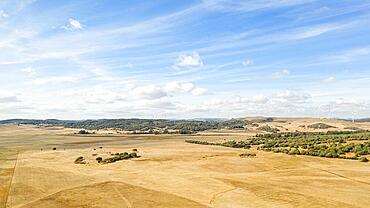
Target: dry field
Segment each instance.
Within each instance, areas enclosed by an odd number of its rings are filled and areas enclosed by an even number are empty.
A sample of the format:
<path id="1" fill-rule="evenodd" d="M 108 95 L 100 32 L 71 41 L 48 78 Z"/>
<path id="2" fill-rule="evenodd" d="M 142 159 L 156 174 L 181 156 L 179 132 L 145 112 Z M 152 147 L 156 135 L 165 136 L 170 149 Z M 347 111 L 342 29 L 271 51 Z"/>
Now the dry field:
<path id="1" fill-rule="evenodd" d="M 210 132 L 192 136 L 160 135 L 92 135 L 87 136 L 73 135 L 74 130 L 59 128 L 39 128 L 28 126 L 0 126 L 0 207 L 33 207 L 38 208 L 71 207 L 229 207 L 370 207 L 370 163 L 363 163 L 356 161 L 303 156 L 297 156 L 253 150 L 247 150 L 247 152 L 258 154 L 253 158 L 241 158 L 238 154 L 246 152 L 245 150 L 216 146 L 198 145 L 185 143 L 184 139 L 192 139 L 212 141 L 228 139 L 240 139 L 252 133 Z M 106 157 L 111 152 L 130 152 L 134 147 L 142 157 L 103 165 L 96 163 L 94 153 Z M 74 164 L 74 160 L 80 156 L 84 156 L 89 164 Z M 300 128 L 302 121 L 290 121 L 287 128 Z M 368 128 L 367 124 L 361 124 L 364 129 Z M 337 127 L 343 123 L 338 121 Z M 278 122 L 275 125 L 285 125 Z"/>

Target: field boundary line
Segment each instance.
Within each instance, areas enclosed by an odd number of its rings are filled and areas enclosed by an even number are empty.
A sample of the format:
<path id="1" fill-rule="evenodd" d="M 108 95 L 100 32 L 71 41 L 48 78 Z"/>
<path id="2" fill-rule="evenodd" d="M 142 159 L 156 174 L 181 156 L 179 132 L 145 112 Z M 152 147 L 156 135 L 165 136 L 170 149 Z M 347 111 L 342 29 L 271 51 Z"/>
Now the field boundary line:
<path id="1" fill-rule="evenodd" d="M 12 177 L 11 177 L 8 190 L 4 205 L 6 205 L 3 207 L 7 208 L 8 206 L 7 207 L 8 200 L 10 193 L 12 185 L 12 184 L 14 177 L 17 164 L 18 162 L 19 152 L 18 150 L 17 155 L 13 169 Z"/>
<path id="2" fill-rule="evenodd" d="M 235 188 L 231 188 L 217 193 L 212 196 L 209 202 L 209 204 L 213 204 L 217 198 L 224 194 L 228 192 L 233 191 L 239 188 L 237 187 L 233 187 Z"/>
<path id="3" fill-rule="evenodd" d="M 318 168 L 320 170 L 326 172 L 335 176 L 349 180 L 360 183 L 368 185 L 370 185 L 370 183 L 363 181 L 358 180 L 348 177 L 341 175 L 337 173 L 332 172 L 327 170 Z"/>
<path id="4" fill-rule="evenodd" d="M 127 208 L 132 208 L 132 206 L 130 202 L 127 198 L 123 196 L 121 192 L 117 189 L 117 188 L 113 183 L 113 187 L 117 193 L 118 193 L 122 200 L 124 200 L 125 204 L 126 204 Z"/>

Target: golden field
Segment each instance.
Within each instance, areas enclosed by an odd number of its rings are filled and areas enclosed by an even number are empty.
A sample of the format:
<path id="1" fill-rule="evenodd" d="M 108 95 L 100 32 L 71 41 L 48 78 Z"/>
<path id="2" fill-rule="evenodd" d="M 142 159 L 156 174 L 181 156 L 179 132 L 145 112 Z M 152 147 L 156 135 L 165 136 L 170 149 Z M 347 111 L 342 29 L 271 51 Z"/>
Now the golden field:
<path id="1" fill-rule="evenodd" d="M 47 127 L 2 125 L 0 131 L 0 207 L 35 207 L 39 208 L 68 207 L 221 207 L 360 207 L 366 208 L 370 206 L 370 163 L 363 163 L 356 161 L 267 152 L 254 149 L 246 150 L 216 146 L 200 145 L 185 143 L 186 139 L 213 141 L 233 139 L 238 140 L 254 135 L 257 131 L 224 131 L 202 132 L 195 135 L 146 135 L 108 134 L 108 130 L 99 134 L 82 136 L 74 133 L 77 129 L 66 129 L 59 127 Z M 95 161 L 96 155 L 106 157 L 115 152 L 129 152 L 134 148 L 138 149 L 138 153 L 141 157 L 108 164 L 99 164 Z M 292 119 L 286 123 L 274 122 L 269 125 L 284 129 L 305 131 L 305 126 L 317 120 L 303 119 Z M 353 124 L 345 121 L 325 121 L 342 129 L 347 126 L 355 125 L 363 129 L 370 129 L 370 125 L 366 123 Z M 238 155 L 245 152 L 256 153 L 256 158 L 242 158 Z M 75 164 L 74 160 L 80 156 L 86 157 L 87 164 Z"/>

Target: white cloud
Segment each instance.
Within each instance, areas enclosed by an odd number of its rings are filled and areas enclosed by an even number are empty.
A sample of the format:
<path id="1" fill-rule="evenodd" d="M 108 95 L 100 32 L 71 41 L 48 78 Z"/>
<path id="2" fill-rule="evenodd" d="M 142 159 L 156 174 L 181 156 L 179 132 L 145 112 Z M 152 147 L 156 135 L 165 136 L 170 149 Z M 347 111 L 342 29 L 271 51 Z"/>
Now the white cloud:
<path id="1" fill-rule="evenodd" d="M 247 59 L 243 61 L 242 64 L 244 66 L 249 66 L 254 64 L 253 60 Z"/>
<path id="2" fill-rule="evenodd" d="M 287 69 L 281 71 L 275 72 L 272 74 L 272 78 L 277 79 L 286 77 L 290 75 L 290 73 Z"/>
<path id="3" fill-rule="evenodd" d="M 190 92 L 195 96 L 199 96 L 203 95 L 208 94 L 208 89 L 204 88 L 197 88 L 199 87 L 195 88 Z"/>
<path id="4" fill-rule="evenodd" d="M 47 77 L 42 77 L 34 79 L 31 83 L 32 84 L 37 85 L 41 85 L 57 83 L 70 82 L 75 82 L 81 79 L 79 78 L 81 77 L 69 76 L 51 76 Z"/>
<path id="5" fill-rule="evenodd" d="M 6 96 L 4 97 L 0 97 L 0 103 L 9 103 L 20 102 L 20 100 L 15 96 Z"/>
<path id="6" fill-rule="evenodd" d="M 269 98 L 262 94 L 258 94 L 260 95 L 254 95 L 256 96 L 245 98 L 247 97 L 237 97 L 235 101 L 233 102 L 237 103 L 252 104 L 264 104 L 268 102 L 269 100 Z"/>
<path id="7" fill-rule="evenodd" d="M 269 100 L 267 97 L 261 94 L 259 95 L 257 95 L 251 98 L 251 102 L 255 103 L 264 104 L 268 102 Z"/>
<path id="8" fill-rule="evenodd" d="M 75 90 L 64 92 L 63 90 L 62 96 L 65 96 L 71 99 L 67 99 L 69 100 L 74 100 L 74 102 L 80 104 L 78 105 L 91 104 L 111 104 L 119 101 L 123 101 L 126 100 L 127 96 L 126 97 L 124 93 L 119 93 L 112 90 L 106 89 L 100 86 L 96 86 L 92 88 L 85 90 Z"/>
<path id="9" fill-rule="evenodd" d="M 128 64 L 122 66 L 122 67 L 131 69 L 135 66 L 133 64 L 129 62 L 130 63 L 126 63 Z"/>
<path id="10" fill-rule="evenodd" d="M 208 89 L 205 88 L 195 87 L 196 86 L 192 83 L 188 82 L 184 82 L 172 81 L 174 82 L 167 83 L 164 88 L 167 92 L 172 93 L 185 93 L 190 92 L 192 95 L 197 96 L 208 94 Z"/>
<path id="11" fill-rule="evenodd" d="M 304 39 L 311 38 L 322 35 L 322 34 L 334 31 L 340 29 L 345 26 L 341 25 L 319 25 L 321 26 L 317 26 L 310 28 L 305 29 L 302 31 L 300 31 L 295 34 L 293 34 L 292 38 L 298 40 Z"/>
<path id="12" fill-rule="evenodd" d="M 370 53 L 370 48 L 369 46 L 365 46 L 365 47 L 358 48 L 354 48 L 344 51 L 342 51 L 338 53 L 331 56 L 327 57 L 328 60 L 335 62 L 350 62 L 355 60 L 359 58 L 367 58 Z"/>
<path id="13" fill-rule="evenodd" d="M 131 90 L 130 93 L 134 98 L 151 99 L 158 99 L 167 96 L 167 94 L 160 86 L 152 85 L 147 85 L 149 86 L 145 86 L 137 87 Z"/>
<path id="14" fill-rule="evenodd" d="M 83 27 L 81 23 L 78 20 L 71 18 L 68 19 L 68 24 L 64 26 L 62 26 L 63 29 L 71 31 L 78 30 L 84 29 L 83 28 Z"/>
<path id="15" fill-rule="evenodd" d="M 301 103 L 305 102 L 311 98 L 312 96 L 309 94 L 304 92 L 298 91 L 285 90 L 285 91 L 277 93 L 272 97 L 276 100 L 288 103 Z"/>
<path id="16" fill-rule="evenodd" d="M 36 70 L 35 70 L 31 67 L 26 67 L 28 68 L 23 68 L 21 71 L 31 76 L 33 76 L 37 74 Z"/>
<path id="17" fill-rule="evenodd" d="M 181 67 L 196 67 L 203 66 L 203 62 L 200 56 L 197 52 L 193 52 L 193 53 L 194 54 L 190 55 L 185 54 L 178 56 L 176 66 Z"/>
<path id="18" fill-rule="evenodd" d="M 205 9 L 222 11 L 225 12 L 241 11 L 246 12 L 250 12 L 258 10 L 269 9 L 270 9 L 289 6 L 302 4 L 313 1 L 311 0 L 269 0 L 251 1 L 229 0 L 203 0 L 203 4 Z"/>
<path id="19" fill-rule="evenodd" d="M 0 17 L 6 18 L 9 17 L 9 14 L 4 11 L 5 10 L 0 10 Z"/>
<path id="20" fill-rule="evenodd" d="M 182 93 L 189 92 L 194 89 L 194 84 L 193 84 L 189 82 L 184 82 L 172 81 L 174 82 L 167 83 L 165 87 L 166 91 L 170 92 L 171 93 Z"/>
<path id="21" fill-rule="evenodd" d="M 332 76 L 327 78 L 323 80 L 322 79 L 322 83 L 323 83 L 327 84 L 336 82 L 336 77 Z"/>
<path id="22" fill-rule="evenodd" d="M 176 105 L 171 102 L 166 100 L 160 99 L 156 99 L 158 100 L 148 100 L 144 102 L 143 103 L 143 107 L 145 108 L 149 108 L 162 109 L 160 110 L 167 109 L 175 109 Z"/>

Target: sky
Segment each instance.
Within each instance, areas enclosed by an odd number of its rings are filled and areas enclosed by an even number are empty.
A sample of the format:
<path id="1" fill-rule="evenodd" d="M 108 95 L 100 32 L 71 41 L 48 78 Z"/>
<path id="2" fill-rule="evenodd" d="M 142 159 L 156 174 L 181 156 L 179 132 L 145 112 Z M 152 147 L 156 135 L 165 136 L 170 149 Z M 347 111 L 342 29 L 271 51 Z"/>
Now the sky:
<path id="1" fill-rule="evenodd" d="M 40 0 L 0 0 L 0 119 L 19 118 L 93 119 L 104 118 L 226 118 L 254 116 L 357 118 L 370 117 L 370 0 L 357 1 L 349 0 L 328 1 L 312 0 L 184 0 L 127 0 L 123 1 L 69 0 L 58 1 Z"/>

